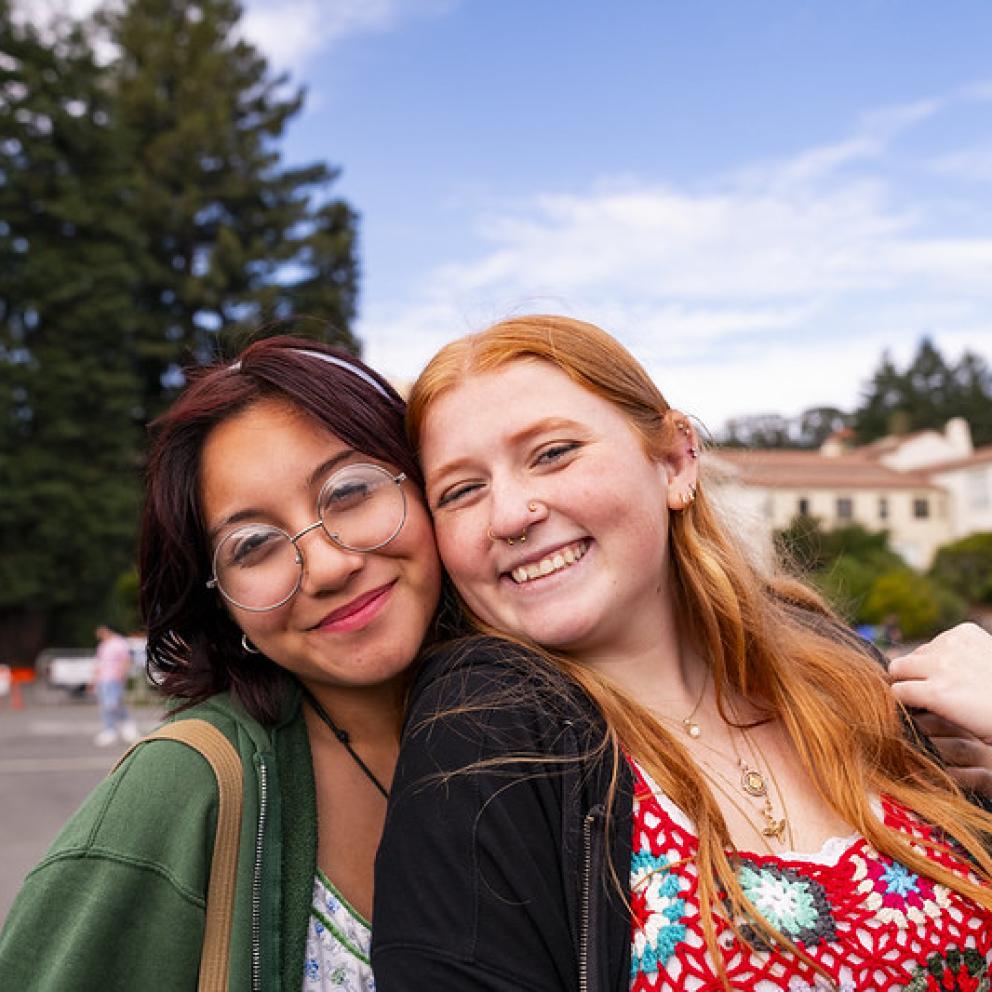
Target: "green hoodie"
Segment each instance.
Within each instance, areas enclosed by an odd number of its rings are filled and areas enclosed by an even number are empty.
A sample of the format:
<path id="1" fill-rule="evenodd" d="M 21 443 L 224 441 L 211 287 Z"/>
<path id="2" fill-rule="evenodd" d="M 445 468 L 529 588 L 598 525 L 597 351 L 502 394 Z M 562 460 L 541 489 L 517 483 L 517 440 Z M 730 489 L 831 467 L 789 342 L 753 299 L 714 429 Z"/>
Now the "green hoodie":
<path id="1" fill-rule="evenodd" d="M 193 992 L 196 988 L 217 809 L 217 788 L 213 772 L 199 753 L 175 741 L 158 741 L 138 747 L 89 797 L 63 829 L 45 858 L 27 877 L 0 935 L 0 989 L 21 992 Z M 298 695 L 278 725 L 264 728 L 224 693 L 183 712 L 174 719 L 200 718 L 220 729 L 240 753 L 244 770 L 244 802 L 230 958 L 230 992 L 297 991 L 302 987 L 306 939 L 316 860 L 316 813 L 312 761 Z"/>

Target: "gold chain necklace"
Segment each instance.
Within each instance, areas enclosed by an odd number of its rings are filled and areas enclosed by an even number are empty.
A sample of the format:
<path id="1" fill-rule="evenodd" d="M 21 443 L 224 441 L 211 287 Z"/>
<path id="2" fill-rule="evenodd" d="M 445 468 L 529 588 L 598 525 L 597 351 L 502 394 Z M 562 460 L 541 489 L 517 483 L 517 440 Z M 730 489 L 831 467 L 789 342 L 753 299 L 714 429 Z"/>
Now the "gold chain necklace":
<path id="1" fill-rule="evenodd" d="M 721 793 L 740 814 L 745 822 L 755 833 L 770 854 L 776 853 L 770 842 L 767 829 L 756 822 L 748 811 L 734 796 L 735 785 L 732 781 L 706 762 L 699 761 L 697 764 L 704 777 L 708 779 L 712 787 Z M 731 787 L 728 789 L 721 785 L 717 778 L 721 779 Z"/>
<path id="2" fill-rule="evenodd" d="M 688 715 L 680 721 L 687 734 L 694 739 L 698 739 L 701 735 L 701 728 L 694 718 L 702 703 L 708 683 L 710 674 L 710 670 L 707 666 L 700 693 L 692 710 Z"/>
<path id="3" fill-rule="evenodd" d="M 771 851 L 769 839 L 773 838 L 782 845 L 787 835 L 789 849 L 795 850 L 794 835 L 784 795 L 770 764 L 761 750 L 742 728 L 737 728 L 751 750 L 758 753 L 766 766 L 782 810 L 782 816 L 776 817 L 765 776 L 759 767 L 748 762 L 741 754 L 731 731 L 730 739 L 740 776 L 737 786 L 708 762 L 696 761 L 706 776 L 745 818 L 748 823 L 757 831 Z M 702 730 L 694 718 L 702 702 L 709 679 L 708 667 L 702 690 L 690 714 L 680 721 L 687 734 L 700 745 L 715 754 L 723 756 L 721 752 L 701 740 Z M 759 802 L 758 812 L 764 824 L 759 827 L 726 790 L 718 786 L 712 775 L 717 775 L 726 783 L 735 788 L 739 787 L 745 794 Z M 671 722 L 671 718 L 658 714 L 664 720 Z M 707 767 L 712 774 L 705 772 Z"/>
<path id="4" fill-rule="evenodd" d="M 795 840 L 783 792 L 776 778 L 771 764 L 760 748 L 741 726 L 740 729 L 741 736 L 752 752 L 756 752 L 761 758 L 770 776 L 782 810 L 782 815 L 779 819 L 775 817 L 767 783 L 760 769 L 749 764 L 739 752 L 732 733 L 731 742 L 741 775 L 741 788 L 752 797 L 761 800 L 762 804 L 759 811 L 765 823 L 762 833 L 768 837 L 775 837 L 781 844 L 787 832 L 789 849 L 795 851 Z"/>

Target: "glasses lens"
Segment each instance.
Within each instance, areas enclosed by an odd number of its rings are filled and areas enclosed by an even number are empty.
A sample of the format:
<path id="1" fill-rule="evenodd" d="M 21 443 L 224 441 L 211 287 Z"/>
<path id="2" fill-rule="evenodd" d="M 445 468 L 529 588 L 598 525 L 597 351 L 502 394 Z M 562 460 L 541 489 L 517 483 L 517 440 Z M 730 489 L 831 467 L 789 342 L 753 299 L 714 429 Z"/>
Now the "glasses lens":
<path id="1" fill-rule="evenodd" d="M 406 512 L 405 496 L 398 479 L 385 469 L 371 464 L 352 465 L 332 475 L 323 486 L 318 499 L 318 509 L 325 530 L 339 544 L 352 550 L 367 551 L 381 547 L 391 540 L 403 526 Z"/>
<path id="2" fill-rule="evenodd" d="M 214 564 L 218 585 L 225 596 L 235 604 L 249 609 L 262 610 L 281 604 L 294 592 L 299 582 L 301 571 L 294 546 L 287 535 L 278 529 L 268 525 L 250 524 L 229 534 L 217 548 Z"/>

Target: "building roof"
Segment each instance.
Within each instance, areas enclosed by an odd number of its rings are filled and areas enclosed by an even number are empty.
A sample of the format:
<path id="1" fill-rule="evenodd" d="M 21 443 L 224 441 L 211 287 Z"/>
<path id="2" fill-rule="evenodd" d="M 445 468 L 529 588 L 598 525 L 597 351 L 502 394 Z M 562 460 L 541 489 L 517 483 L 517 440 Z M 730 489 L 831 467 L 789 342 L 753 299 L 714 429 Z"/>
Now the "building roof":
<path id="1" fill-rule="evenodd" d="M 752 449 L 716 449 L 716 459 L 732 466 L 737 481 L 741 484 L 769 488 L 832 489 L 866 489 L 941 490 L 940 486 L 934 484 L 927 473 L 919 471 L 898 471 L 853 453 L 827 457 L 815 451 Z"/>
<path id="2" fill-rule="evenodd" d="M 975 466 L 992 463 L 992 444 L 977 449 L 967 456 L 949 461 L 928 466 L 926 470 L 928 474 L 934 474 L 961 469 L 965 469 Z"/>

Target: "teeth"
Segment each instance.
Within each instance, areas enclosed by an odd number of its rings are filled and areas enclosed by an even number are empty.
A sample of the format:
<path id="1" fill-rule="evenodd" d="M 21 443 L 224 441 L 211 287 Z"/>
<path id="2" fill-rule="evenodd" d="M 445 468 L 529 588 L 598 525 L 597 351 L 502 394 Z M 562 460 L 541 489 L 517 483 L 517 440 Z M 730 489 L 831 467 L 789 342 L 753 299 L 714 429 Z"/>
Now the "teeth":
<path id="1" fill-rule="evenodd" d="M 523 584 L 531 580 L 557 572 L 578 561 L 582 558 L 587 548 L 586 542 L 578 542 L 548 556 L 538 562 L 519 566 L 512 570 L 511 575 L 513 580 L 518 584 Z"/>

